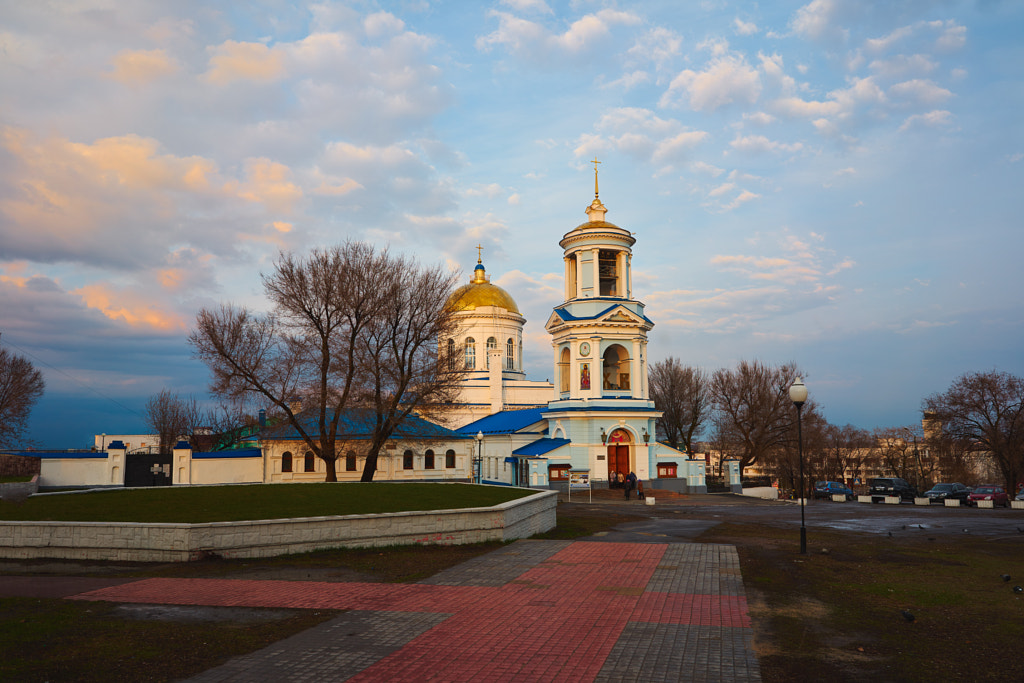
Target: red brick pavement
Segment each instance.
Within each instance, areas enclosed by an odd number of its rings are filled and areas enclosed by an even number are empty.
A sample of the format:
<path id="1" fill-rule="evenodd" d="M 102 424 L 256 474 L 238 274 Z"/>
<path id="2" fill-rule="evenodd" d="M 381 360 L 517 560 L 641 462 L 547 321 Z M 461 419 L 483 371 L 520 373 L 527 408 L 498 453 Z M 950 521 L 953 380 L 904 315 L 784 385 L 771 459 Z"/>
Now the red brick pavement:
<path id="1" fill-rule="evenodd" d="M 744 597 L 643 592 L 665 551 L 666 545 L 576 542 L 504 586 L 490 587 L 197 579 L 150 579 L 80 594 L 73 599 L 169 604 L 339 609 L 449 613 L 453 616 L 348 680 L 355 681 L 423 681 L 443 670 L 445 681 L 539 680 L 593 681 L 628 622 L 715 626 L 750 627 Z"/>

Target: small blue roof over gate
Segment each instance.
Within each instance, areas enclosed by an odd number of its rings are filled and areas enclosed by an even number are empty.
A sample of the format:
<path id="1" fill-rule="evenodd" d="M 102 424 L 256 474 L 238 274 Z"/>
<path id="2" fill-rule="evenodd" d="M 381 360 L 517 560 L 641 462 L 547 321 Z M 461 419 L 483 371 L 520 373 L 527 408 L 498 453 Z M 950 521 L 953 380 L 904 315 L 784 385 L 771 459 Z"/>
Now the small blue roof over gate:
<path id="1" fill-rule="evenodd" d="M 572 442 L 568 439 L 560 438 L 543 438 L 514 450 L 512 455 L 521 456 L 532 456 L 543 455 Z"/>

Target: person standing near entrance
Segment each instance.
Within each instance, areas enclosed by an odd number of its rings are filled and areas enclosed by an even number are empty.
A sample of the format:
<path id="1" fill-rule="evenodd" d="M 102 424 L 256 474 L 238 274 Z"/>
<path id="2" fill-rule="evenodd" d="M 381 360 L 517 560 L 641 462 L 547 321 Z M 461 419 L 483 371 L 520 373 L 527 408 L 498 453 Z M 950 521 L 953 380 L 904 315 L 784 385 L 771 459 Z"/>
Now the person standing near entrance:
<path id="1" fill-rule="evenodd" d="M 637 479 L 635 473 L 632 471 L 630 471 L 626 478 L 625 485 L 625 499 L 629 499 L 631 490 L 636 486 Z"/>

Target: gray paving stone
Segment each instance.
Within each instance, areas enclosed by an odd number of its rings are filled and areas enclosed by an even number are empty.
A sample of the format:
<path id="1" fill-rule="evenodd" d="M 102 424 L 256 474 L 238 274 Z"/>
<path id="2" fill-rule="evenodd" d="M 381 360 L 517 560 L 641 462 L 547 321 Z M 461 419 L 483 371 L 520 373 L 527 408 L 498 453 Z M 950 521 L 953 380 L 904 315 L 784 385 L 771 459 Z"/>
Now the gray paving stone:
<path id="1" fill-rule="evenodd" d="M 259 682 L 338 682 L 347 680 L 403 646 L 414 638 L 443 622 L 450 615 L 430 613 L 351 611 L 325 623 L 250 654 L 235 658 L 220 666 L 188 679 L 189 683 Z"/>

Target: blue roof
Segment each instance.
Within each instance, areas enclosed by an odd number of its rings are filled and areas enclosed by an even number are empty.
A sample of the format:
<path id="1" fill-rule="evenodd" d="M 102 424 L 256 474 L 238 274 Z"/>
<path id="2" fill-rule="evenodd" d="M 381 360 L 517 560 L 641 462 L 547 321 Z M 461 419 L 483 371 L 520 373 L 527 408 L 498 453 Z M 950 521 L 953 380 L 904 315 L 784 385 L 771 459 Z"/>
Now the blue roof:
<path id="1" fill-rule="evenodd" d="M 515 433 L 543 420 L 541 414 L 544 408 L 528 408 L 530 409 L 501 411 L 485 417 L 456 429 L 459 434 L 463 434 L 471 437 L 480 432 L 487 434 L 498 434 Z"/>
<path id="2" fill-rule="evenodd" d="M 560 438 L 542 438 L 532 443 L 519 448 L 513 451 L 513 455 L 522 456 L 535 456 L 545 454 L 572 442 L 568 439 Z"/>
<path id="3" fill-rule="evenodd" d="M 262 457 L 262 450 L 258 448 L 249 448 L 245 449 L 239 449 L 208 452 L 192 452 L 192 459 L 215 459 L 238 458 L 258 458 Z"/>
<path id="4" fill-rule="evenodd" d="M 554 313 L 558 315 L 563 321 L 589 320 L 593 320 L 602 317 L 610 311 L 621 306 L 625 308 L 632 314 L 637 316 L 647 322 L 653 324 L 653 322 L 645 315 L 639 314 L 625 306 L 619 301 L 594 315 L 586 316 L 576 316 L 572 314 L 564 308 L 565 305 L 554 308 Z M 572 303 L 578 303 L 578 300 Z"/>
<path id="5" fill-rule="evenodd" d="M 392 431 L 391 439 L 461 440 L 473 437 L 461 434 L 414 415 L 409 415 Z M 338 423 L 336 434 L 347 439 L 366 440 L 372 436 L 377 416 L 373 410 L 350 410 L 343 413 Z M 299 433 L 289 422 L 282 421 L 276 424 L 261 427 L 260 431 L 244 440 L 249 441 L 256 439 L 275 440 L 301 440 Z M 320 436 L 317 416 L 308 413 L 297 416 L 309 436 L 316 439 Z"/>

